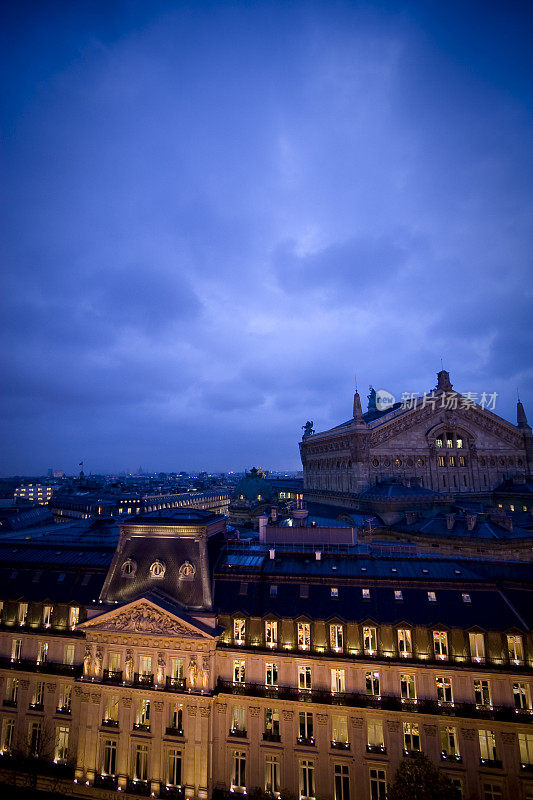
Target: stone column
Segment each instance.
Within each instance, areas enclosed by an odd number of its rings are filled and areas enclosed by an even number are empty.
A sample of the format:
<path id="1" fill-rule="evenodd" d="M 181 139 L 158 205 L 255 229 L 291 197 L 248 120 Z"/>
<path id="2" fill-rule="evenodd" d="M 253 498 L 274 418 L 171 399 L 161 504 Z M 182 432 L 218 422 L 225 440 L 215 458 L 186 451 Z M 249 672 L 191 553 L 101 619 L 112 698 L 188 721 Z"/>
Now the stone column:
<path id="1" fill-rule="evenodd" d="M 152 795 L 156 797 L 160 796 L 161 781 L 163 781 L 165 776 L 161 774 L 162 733 L 164 701 L 152 701 L 150 723 L 152 735 L 150 754 L 150 790 Z"/>
<path id="2" fill-rule="evenodd" d="M 117 773 L 118 786 L 123 792 L 127 785 L 127 779 L 129 772 L 128 762 L 130 735 L 133 726 L 132 713 L 132 696 L 125 696 L 120 698 L 119 705 L 119 729 L 122 734 L 118 737 L 117 756 L 117 765 L 116 767 Z"/>
<path id="3" fill-rule="evenodd" d="M 88 732 L 88 728 L 89 692 L 83 690 L 79 685 L 74 688 L 75 703 L 79 702 L 79 710 L 78 719 L 79 723 L 78 730 L 79 728 L 78 748 L 75 772 L 75 778 L 76 782 L 83 782 L 85 778 L 87 760 L 86 759 L 87 750 L 86 745 L 86 740 Z"/>
<path id="4" fill-rule="evenodd" d="M 211 709 L 207 706 L 199 706 L 200 716 L 198 721 L 199 727 L 200 748 L 199 751 L 199 768 L 198 797 L 202 800 L 207 800 L 211 789 L 212 789 L 210 777 L 212 744 L 211 727 Z"/>

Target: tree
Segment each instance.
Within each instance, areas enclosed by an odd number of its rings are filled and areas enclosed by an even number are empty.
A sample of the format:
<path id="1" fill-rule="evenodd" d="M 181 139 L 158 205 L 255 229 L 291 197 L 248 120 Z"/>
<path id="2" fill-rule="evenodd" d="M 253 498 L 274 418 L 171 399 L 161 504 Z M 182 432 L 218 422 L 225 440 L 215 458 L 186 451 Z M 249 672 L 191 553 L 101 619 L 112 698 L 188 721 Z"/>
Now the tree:
<path id="1" fill-rule="evenodd" d="M 387 795 L 387 800 L 459 800 L 460 794 L 448 778 L 422 753 L 415 752 L 404 758 L 396 772 Z"/>

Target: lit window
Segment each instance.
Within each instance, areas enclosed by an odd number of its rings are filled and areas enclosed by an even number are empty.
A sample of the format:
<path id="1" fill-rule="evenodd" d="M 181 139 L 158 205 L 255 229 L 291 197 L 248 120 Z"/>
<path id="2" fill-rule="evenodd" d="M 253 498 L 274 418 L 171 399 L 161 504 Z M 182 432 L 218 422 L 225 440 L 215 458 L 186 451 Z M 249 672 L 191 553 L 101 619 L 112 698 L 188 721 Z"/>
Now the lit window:
<path id="1" fill-rule="evenodd" d="M 472 660 L 478 663 L 483 663 L 485 660 L 485 648 L 484 633 L 470 633 L 469 638 L 470 652 Z"/>
<path id="2" fill-rule="evenodd" d="M 298 686 L 300 690 L 311 690 L 311 666 L 307 665 L 300 665 L 298 668 Z"/>
<path id="3" fill-rule="evenodd" d="M 280 790 L 280 768 L 279 757 L 276 755 L 267 754 L 265 757 L 265 791 L 274 795 L 278 795 Z"/>
<path id="4" fill-rule="evenodd" d="M 445 457 L 443 456 L 438 456 L 438 466 L 441 467 L 445 467 L 446 462 L 445 461 Z"/>
<path id="5" fill-rule="evenodd" d="M 21 660 L 22 655 L 22 639 L 13 639 L 11 646 L 11 659 L 13 662 Z"/>
<path id="6" fill-rule="evenodd" d="M 436 593 L 433 591 L 428 591 L 427 595 L 428 599 L 428 601 L 432 602 L 436 602 Z"/>
<path id="7" fill-rule="evenodd" d="M 170 749 L 168 755 L 168 776 L 167 781 L 169 786 L 176 787 L 180 787 L 182 783 L 182 755 L 180 750 L 174 749 Z"/>
<path id="8" fill-rule="evenodd" d="M 362 598 L 366 600 L 370 599 L 370 589 L 366 588 L 363 588 L 362 591 Z"/>
<path id="9" fill-rule="evenodd" d="M 334 587 L 331 587 L 331 597 L 338 597 L 338 588 Z"/>
<path id="10" fill-rule="evenodd" d="M 70 606 L 68 613 L 68 624 L 69 628 L 73 628 L 77 625 L 80 620 L 80 609 L 76 606 Z"/>
<path id="11" fill-rule="evenodd" d="M 246 734 L 246 708 L 243 706 L 233 706 L 232 711 L 231 733 Z"/>
<path id="12" fill-rule="evenodd" d="M 473 682 L 475 703 L 477 707 L 491 707 L 491 698 L 489 681 L 487 680 L 475 679 Z"/>
<path id="13" fill-rule="evenodd" d="M 439 703 L 453 703 L 452 678 L 445 676 L 437 676 L 436 679 L 437 699 Z"/>
<path id="14" fill-rule="evenodd" d="M 462 593 L 462 601 L 465 603 L 471 603 L 471 597 L 469 593 Z"/>
<path id="15" fill-rule="evenodd" d="M 395 600 L 399 601 L 403 600 L 403 595 L 401 590 L 395 590 L 394 593 Z"/>
<path id="16" fill-rule="evenodd" d="M 382 720 L 373 720 L 369 719 L 367 722 L 367 746 L 370 748 L 384 748 L 384 743 L 383 724 Z"/>
<path id="17" fill-rule="evenodd" d="M 343 649 L 343 626 L 339 624 L 331 624 L 330 627 L 330 643 L 331 649 L 335 652 L 341 652 Z"/>
<path id="18" fill-rule="evenodd" d="M 345 669 L 337 669 L 333 668 L 335 669 L 331 669 L 331 693 L 343 693 L 346 691 L 345 684 Z"/>
<path id="19" fill-rule="evenodd" d="M 277 647 L 278 639 L 278 628 L 277 621 L 269 621 L 271 620 L 265 622 L 265 637 L 266 645 L 271 648 Z"/>
<path id="20" fill-rule="evenodd" d="M 310 650 L 310 623 L 298 623 L 297 627 L 298 647 L 299 650 Z"/>
<path id="21" fill-rule="evenodd" d="M 146 781 L 148 777 L 148 745 L 141 744 L 137 744 L 134 753 L 134 780 Z"/>
<path id="22" fill-rule="evenodd" d="M 478 730 L 479 737 L 480 755 L 482 762 L 498 760 L 497 759 L 496 741 L 494 731 L 490 730 Z"/>
<path id="23" fill-rule="evenodd" d="M 531 709 L 530 693 L 528 684 L 519 682 L 513 683 L 513 691 L 514 705 L 516 709 L 525 710 Z"/>
<path id="24" fill-rule="evenodd" d="M 411 631 L 408 629 L 398 629 L 398 648 L 400 656 L 405 657 L 410 657 L 412 654 L 412 650 Z"/>
<path id="25" fill-rule="evenodd" d="M 519 665 L 523 663 L 523 646 L 522 637 L 519 635 L 508 635 L 507 637 L 508 657 L 512 664 Z"/>
<path id="26" fill-rule="evenodd" d="M 443 440 L 441 437 L 437 437 L 439 438 L 436 438 L 436 447 L 438 448 L 442 448 L 443 446 Z"/>
<path id="27" fill-rule="evenodd" d="M 245 642 L 245 634 L 246 624 L 244 619 L 238 618 L 240 619 L 234 619 L 233 629 L 233 633 L 234 643 L 242 646 Z"/>
<path id="28" fill-rule="evenodd" d="M 68 757 L 69 727 L 65 726 L 57 726 L 56 737 L 54 756 L 54 761 L 57 763 L 66 763 Z"/>
<path id="29" fill-rule="evenodd" d="M 529 766 L 533 765 L 533 734 L 523 733 L 518 734 L 520 757 L 520 761 L 523 766 Z"/>
<path id="30" fill-rule="evenodd" d="M 38 648 L 37 663 L 39 664 L 47 662 L 48 658 L 48 652 L 49 646 L 48 642 L 38 642 Z"/>
<path id="31" fill-rule="evenodd" d="M 365 680 L 366 694 L 373 696 L 380 696 L 380 677 L 379 672 L 375 671 L 368 671 L 365 676 Z"/>
<path id="32" fill-rule="evenodd" d="M 363 626 L 363 647 L 365 654 L 370 655 L 376 654 L 377 650 L 377 631 L 375 627 Z"/>
<path id="33" fill-rule="evenodd" d="M 277 585 L 271 585 L 270 588 L 270 596 L 272 597 L 277 596 L 278 589 Z"/>
<path id="34" fill-rule="evenodd" d="M 43 610 L 43 626 L 47 628 L 51 626 L 51 623 L 53 608 L 51 605 L 44 605 Z"/>
<path id="35" fill-rule="evenodd" d="M 457 733 L 457 728 L 450 726 L 445 726 L 441 728 L 441 753 L 446 756 L 453 756 L 458 757 L 460 754 Z"/>
<path id="36" fill-rule="evenodd" d="M 433 631 L 433 639 L 434 651 L 436 658 L 443 660 L 448 658 L 448 649 L 447 632 L 441 631 Z"/>
<path id="37" fill-rule="evenodd" d="M 416 695 L 415 676 L 412 674 L 400 674 L 400 682 L 401 696 L 402 700 L 416 700 Z"/>
<path id="38" fill-rule="evenodd" d="M 412 752 L 420 751 L 421 747 L 420 742 L 420 732 L 418 723 L 408 722 L 403 722 L 404 746 L 405 751 Z"/>
<path id="39" fill-rule="evenodd" d="M 265 685 L 272 687 L 277 687 L 278 683 L 278 667 L 277 663 L 273 662 L 267 662 L 265 666 Z"/>
<path id="40" fill-rule="evenodd" d="M 28 613 L 28 603 L 21 602 L 18 606 L 18 622 L 21 626 L 26 624 L 27 617 Z"/>

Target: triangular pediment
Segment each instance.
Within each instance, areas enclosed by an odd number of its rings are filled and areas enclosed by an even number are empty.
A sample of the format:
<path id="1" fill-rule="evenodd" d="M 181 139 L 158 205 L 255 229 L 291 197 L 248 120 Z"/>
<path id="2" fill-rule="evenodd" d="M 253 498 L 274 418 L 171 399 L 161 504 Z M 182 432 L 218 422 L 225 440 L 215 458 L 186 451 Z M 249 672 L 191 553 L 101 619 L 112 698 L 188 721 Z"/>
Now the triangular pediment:
<path id="1" fill-rule="evenodd" d="M 429 405 L 423 406 L 420 401 L 415 408 L 407 410 L 399 409 L 370 424 L 371 432 L 371 447 L 402 437 L 408 429 L 418 428 L 427 436 L 432 430 L 443 425 L 449 425 L 461 429 L 467 434 L 474 436 L 482 430 L 486 440 L 492 440 L 500 446 L 506 442 L 511 448 L 520 445 L 520 436 L 513 425 L 490 411 L 476 404 L 463 408 L 458 401 L 458 407 L 453 409 L 439 407 L 439 402 L 435 402 L 435 407 Z"/>
<path id="2" fill-rule="evenodd" d="M 131 602 L 103 613 L 84 622 L 76 627 L 87 632 L 138 634 L 153 636 L 205 639 L 211 640 L 216 638 L 215 632 L 210 633 L 201 626 L 195 625 L 191 620 L 160 606 L 155 602 L 145 597 L 141 597 Z"/>

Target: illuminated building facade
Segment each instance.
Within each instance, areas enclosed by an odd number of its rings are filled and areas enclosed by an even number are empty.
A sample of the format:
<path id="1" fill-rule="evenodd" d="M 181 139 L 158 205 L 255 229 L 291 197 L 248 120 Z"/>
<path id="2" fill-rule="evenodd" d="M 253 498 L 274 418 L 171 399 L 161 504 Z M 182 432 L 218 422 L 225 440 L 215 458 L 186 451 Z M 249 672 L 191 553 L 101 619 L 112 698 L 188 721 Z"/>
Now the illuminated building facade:
<path id="1" fill-rule="evenodd" d="M 359 395 L 355 394 L 352 419 L 327 431 L 315 433 L 307 429 L 300 444 L 306 500 L 354 506 L 360 494 L 378 482 L 393 478 L 415 483 L 426 489 L 463 497 L 488 496 L 501 482 L 514 477 L 522 481 L 533 473 L 533 436 L 521 402 L 517 407 L 517 424 L 513 425 L 493 412 L 454 391 L 448 373 L 444 370 L 438 373 L 437 387 L 425 397 L 409 404 L 395 403 L 392 407 L 379 410 L 371 393 L 368 412 L 362 413 Z"/>
<path id="2" fill-rule="evenodd" d="M 422 750 L 457 784 L 463 798 L 530 800 L 533 796 L 533 643 L 531 635 L 531 568 L 530 564 L 446 558 L 366 555 L 347 538 L 343 544 L 320 544 L 320 531 L 313 527 L 305 544 L 305 514 L 296 512 L 295 541 L 275 542 L 280 528 L 268 520 L 248 542 L 226 533 L 224 520 L 207 512 L 170 512 L 137 517 L 122 524 L 117 548 L 98 544 L 83 549 L 67 537 L 61 546 L 24 540 L 0 544 L 3 602 L 0 635 L 0 781 L 5 782 L 26 763 L 16 759 L 33 753 L 40 787 L 81 797 L 154 796 L 202 798 L 249 793 L 256 787 L 283 796 L 329 800 L 380 800 L 398 765 L 414 751 Z"/>

